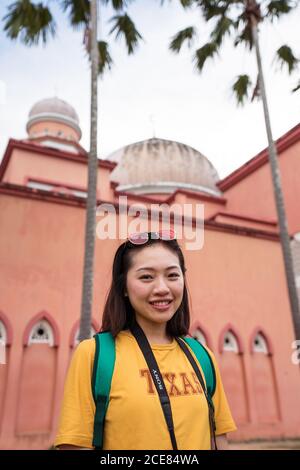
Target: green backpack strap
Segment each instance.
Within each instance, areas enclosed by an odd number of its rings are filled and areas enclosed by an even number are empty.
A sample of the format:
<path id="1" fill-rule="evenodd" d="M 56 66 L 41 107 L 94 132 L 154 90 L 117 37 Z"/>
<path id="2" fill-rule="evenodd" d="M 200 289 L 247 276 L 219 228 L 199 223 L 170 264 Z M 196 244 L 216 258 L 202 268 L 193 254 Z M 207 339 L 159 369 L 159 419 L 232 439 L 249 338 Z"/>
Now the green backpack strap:
<path id="1" fill-rule="evenodd" d="M 208 395 L 211 401 L 215 392 L 216 386 L 216 377 L 214 365 L 210 356 L 208 352 L 204 346 L 198 341 L 194 338 L 188 337 L 181 338 L 188 344 L 194 353 L 197 359 L 200 364 L 202 369 L 205 376 L 205 379 Z"/>
<path id="2" fill-rule="evenodd" d="M 113 337 L 110 332 L 101 332 L 94 335 L 96 346 L 93 371 L 92 384 L 92 390 L 96 408 L 94 423 L 93 446 L 101 449 L 103 445 L 103 435 L 105 415 L 108 407 L 112 378 L 115 362 L 116 353 L 115 352 L 115 342 Z"/>

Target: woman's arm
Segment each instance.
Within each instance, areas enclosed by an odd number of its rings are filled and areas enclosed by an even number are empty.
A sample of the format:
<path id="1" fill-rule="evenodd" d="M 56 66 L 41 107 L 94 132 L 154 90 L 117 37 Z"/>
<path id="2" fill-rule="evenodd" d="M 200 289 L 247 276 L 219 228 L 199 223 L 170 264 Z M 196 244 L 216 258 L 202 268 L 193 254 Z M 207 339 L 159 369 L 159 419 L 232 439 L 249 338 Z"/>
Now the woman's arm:
<path id="1" fill-rule="evenodd" d="M 59 445 L 55 448 L 58 450 L 91 450 L 93 449 L 81 447 L 73 445 L 65 444 L 61 444 L 63 445 Z"/>
<path id="2" fill-rule="evenodd" d="M 91 387 L 93 366 L 95 347 L 95 339 L 82 341 L 77 347 L 73 355 L 65 382 L 64 393 L 58 430 L 54 443 L 54 446 L 59 449 L 69 449 L 78 450 L 88 448 L 92 449 L 94 416 L 95 412 L 95 406 Z"/>
<path id="3" fill-rule="evenodd" d="M 216 442 L 218 451 L 219 450 L 227 450 L 229 449 L 227 437 L 227 434 L 221 434 L 223 435 L 216 436 Z"/>

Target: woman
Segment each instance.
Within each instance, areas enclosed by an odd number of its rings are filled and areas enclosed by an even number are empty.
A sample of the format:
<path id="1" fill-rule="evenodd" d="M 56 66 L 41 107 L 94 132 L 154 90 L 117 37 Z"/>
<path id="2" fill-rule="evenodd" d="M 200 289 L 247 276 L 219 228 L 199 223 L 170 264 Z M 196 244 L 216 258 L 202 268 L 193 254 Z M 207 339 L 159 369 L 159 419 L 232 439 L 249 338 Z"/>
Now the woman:
<path id="1" fill-rule="evenodd" d="M 191 362 L 185 354 L 178 338 L 188 334 L 190 319 L 188 297 L 185 278 L 186 269 L 183 254 L 175 238 L 175 233 L 171 230 L 157 232 L 133 234 L 117 250 L 113 263 L 111 288 L 105 305 L 101 330 L 110 332 L 115 339 L 116 358 L 104 428 L 103 450 L 123 449 L 132 450 L 211 449 L 212 426 L 204 383 L 198 361 L 192 368 Z M 59 431 L 55 443 L 60 449 L 93 448 L 95 405 L 91 386 L 95 351 L 95 339 L 90 339 L 81 342 L 74 353 L 66 381 Z M 217 365 L 213 354 L 208 351 L 214 366 L 216 379 L 216 388 L 213 396 L 216 430 L 215 444 L 218 449 L 227 449 L 227 433 L 236 429 L 226 399 Z M 165 389 L 167 404 L 160 404 L 159 389 Z M 151 368 L 142 347 L 143 343 L 156 367 Z"/>

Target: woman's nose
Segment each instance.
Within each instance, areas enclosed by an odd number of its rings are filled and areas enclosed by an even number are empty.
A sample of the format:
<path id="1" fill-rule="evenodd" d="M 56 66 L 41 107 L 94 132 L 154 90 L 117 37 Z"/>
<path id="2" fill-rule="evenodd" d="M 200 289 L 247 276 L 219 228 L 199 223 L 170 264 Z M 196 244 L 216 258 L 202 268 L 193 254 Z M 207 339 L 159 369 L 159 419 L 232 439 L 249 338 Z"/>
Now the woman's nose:
<path id="1" fill-rule="evenodd" d="M 161 293 L 169 292 L 169 288 L 167 284 L 163 278 L 158 278 L 155 284 L 154 288 L 154 292 Z"/>

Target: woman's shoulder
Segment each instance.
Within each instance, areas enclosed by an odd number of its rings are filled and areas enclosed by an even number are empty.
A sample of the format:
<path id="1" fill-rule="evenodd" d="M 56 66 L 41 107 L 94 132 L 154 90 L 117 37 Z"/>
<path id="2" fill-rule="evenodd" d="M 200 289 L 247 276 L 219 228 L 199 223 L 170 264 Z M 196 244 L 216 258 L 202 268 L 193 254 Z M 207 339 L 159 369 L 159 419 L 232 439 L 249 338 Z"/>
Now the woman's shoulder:
<path id="1" fill-rule="evenodd" d="M 95 339 L 93 338 L 89 338 L 91 339 L 82 340 L 77 346 L 74 352 L 74 356 L 79 360 L 80 357 L 84 360 L 93 360 L 95 355 Z"/>

